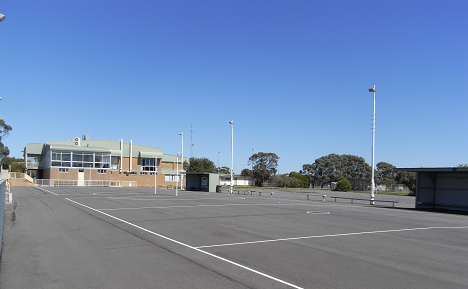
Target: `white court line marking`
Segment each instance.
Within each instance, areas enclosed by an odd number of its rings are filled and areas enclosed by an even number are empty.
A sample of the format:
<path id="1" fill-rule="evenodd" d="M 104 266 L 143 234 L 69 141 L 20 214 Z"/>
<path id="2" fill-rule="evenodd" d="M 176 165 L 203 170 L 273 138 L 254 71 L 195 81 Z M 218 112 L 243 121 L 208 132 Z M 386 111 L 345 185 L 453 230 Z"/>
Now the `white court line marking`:
<path id="1" fill-rule="evenodd" d="M 308 211 L 305 213 L 310 214 L 328 214 L 329 216 L 330 212 L 316 211 Z"/>
<path id="2" fill-rule="evenodd" d="M 244 269 L 257 274 L 273 280 L 291 287 L 299 289 L 303 289 L 303 288 L 293 284 L 272 276 L 261 272 L 240 264 L 224 258 L 197 248 L 176 240 L 157 233 L 124 220 L 103 212 L 67 198 L 65 199 L 69 201 L 86 208 L 104 215 L 144 231 L 159 237 L 175 243 L 186 247 L 215 258 L 226 262 Z"/>
<path id="3" fill-rule="evenodd" d="M 104 209 L 100 209 L 98 210 L 106 211 L 127 210 L 151 209 L 160 209 L 181 208 L 186 208 L 207 207 L 215 207 L 236 206 L 310 206 L 306 204 L 224 204 L 222 205 L 188 205 L 170 206 L 148 207 L 132 207 L 124 208 Z"/>
<path id="4" fill-rule="evenodd" d="M 57 195 L 59 194 L 57 194 L 42 188 L 38 187 L 36 187 L 37 189 L 50 194 Z"/>
<path id="5" fill-rule="evenodd" d="M 266 240 L 245 242 L 231 243 L 214 245 L 200 246 L 195 248 L 210 248 L 215 247 L 232 246 L 250 244 L 266 243 L 271 242 L 285 241 L 305 239 L 322 238 L 329 237 L 348 236 L 359 235 L 372 234 L 385 233 L 396 232 L 415 231 L 419 230 L 442 229 L 467 229 L 468 226 L 461 227 L 432 227 L 414 228 L 402 229 L 384 230 L 376 231 L 358 232 L 352 233 L 332 234 L 328 235 L 308 236 L 298 237 L 286 238 Z"/>

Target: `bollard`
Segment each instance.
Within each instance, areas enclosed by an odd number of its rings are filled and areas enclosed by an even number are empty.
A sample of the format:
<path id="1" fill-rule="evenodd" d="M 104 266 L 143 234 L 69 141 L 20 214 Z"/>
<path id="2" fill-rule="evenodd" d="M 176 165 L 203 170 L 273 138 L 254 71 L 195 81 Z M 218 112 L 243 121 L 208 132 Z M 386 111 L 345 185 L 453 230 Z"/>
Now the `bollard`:
<path id="1" fill-rule="evenodd" d="M 259 196 L 261 196 L 261 192 L 259 192 Z"/>
<path id="2" fill-rule="evenodd" d="M 326 195 L 323 195 L 323 197 L 322 201 L 326 201 L 325 200 Z"/>
<path id="3" fill-rule="evenodd" d="M 309 195 L 307 195 L 307 200 L 309 200 Z"/>
<path id="4" fill-rule="evenodd" d="M 271 192 L 271 196 L 269 197 L 272 197 L 273 193 L 274 192 Z"/>

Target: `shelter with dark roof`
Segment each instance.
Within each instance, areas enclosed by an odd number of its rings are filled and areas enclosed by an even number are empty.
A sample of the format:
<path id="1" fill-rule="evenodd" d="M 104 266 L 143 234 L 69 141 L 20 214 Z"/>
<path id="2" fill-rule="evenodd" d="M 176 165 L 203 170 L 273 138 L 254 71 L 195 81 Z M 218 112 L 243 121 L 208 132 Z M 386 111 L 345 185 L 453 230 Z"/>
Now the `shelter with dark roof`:
<path id="1" fill-rule="evenodd" d="M 392 171 L 404 171 L 417 172 L 416 190 L 415 207 L 418 209 L 438 209 L 459 210 L 468 211 L 468 168 L 462 167 L 445 167 L 441 168 L 396 168 Z"/>

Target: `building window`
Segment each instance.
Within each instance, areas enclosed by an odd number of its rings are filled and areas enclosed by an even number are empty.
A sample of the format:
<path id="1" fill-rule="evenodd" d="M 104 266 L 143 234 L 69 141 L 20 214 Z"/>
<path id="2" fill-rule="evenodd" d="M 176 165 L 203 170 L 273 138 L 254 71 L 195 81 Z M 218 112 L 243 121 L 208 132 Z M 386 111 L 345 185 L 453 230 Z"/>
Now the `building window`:
<path id="1" fill-rule="evenodd" d="M 111 169 L 114 170 L 118 170 L 118 165 L 120 157 L 113 157 L 115 156 L 111 157 Z"/>
<path id="2" fill-rule="evenodd" d="M 98 174 L 106 174 L 107 172 L 108 171 L 103 169 L 99 169 L 97 170 Z"/>
<path id="3" fill-rule="evenodd" d="M 69 171 L 69 169 L 67 168 L 59 168 L 59 170 L 58 168 L 59 172 L 64 173 L 68 173 Z"/>
<path id="4" fill-rule="evenodd" d="M 150 175 L 154 176 L 156 173 L 154 172 L 150 172 Z"/>
<path id="5" fill-rule="evenodd" d="M 136 171 L 132 171 L 131 170 L 130 175 L 137 175 L 137 172 Z"/>
<path id="6" fill-rule="evenodd" d="M 157 168 L 157 166 L 155 166 L 155 159 L 153 158 L 147 158 L 145 159 L 141 159 L 141 170 L 144 171 L 152 171 L 154 172 Z"/>
<path id="7" fill-rule="evenodd" d="M 174 175 L 165 175 L 165 181 L 170 182 L 175 182 L 180 181 L 180 176 Z"/>
<path id="8" fill-rule="evenodd" d="M 110 164 L 111 158 L 109 153 L 95 153 L 94 158 L 94 163 L 96 168 L 110 168 Z"/>
<path id="9" fill-rule="evenodd" d="M 53 151 L 51 155 L 51 167 L 64 167 L 87 168 L 110 168 L 111 158 L 110 153 L 96 153 L 80 152 L 58 151 Z"/>
<path id="10" fill-rule="evenodd" d="M 140 172 L 140 175 L 147 175 L 147 172 Z"/>

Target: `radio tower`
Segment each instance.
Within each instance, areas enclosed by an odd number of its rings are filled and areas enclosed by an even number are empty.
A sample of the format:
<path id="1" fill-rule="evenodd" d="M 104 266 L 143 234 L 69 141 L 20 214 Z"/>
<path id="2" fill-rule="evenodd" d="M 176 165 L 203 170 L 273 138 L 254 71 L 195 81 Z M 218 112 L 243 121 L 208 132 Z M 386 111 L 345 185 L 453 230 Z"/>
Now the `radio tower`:
<path id="1" fill-rule="evenodd" d="M 191 139 L 190 152 L 190 156 L 192 159 L 193 155 L 193 145 L 194 147 L 193 140 L 193 135 L 194 131 L 192 130 L 192 126 L 191 124 L 191 129 L 190 131 L 191 135 Z"/>

